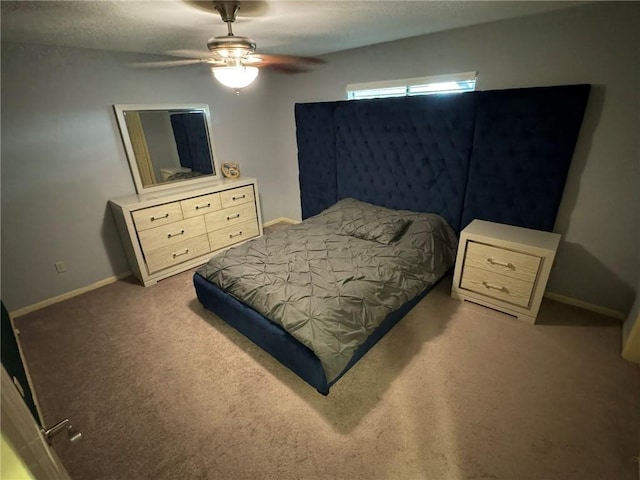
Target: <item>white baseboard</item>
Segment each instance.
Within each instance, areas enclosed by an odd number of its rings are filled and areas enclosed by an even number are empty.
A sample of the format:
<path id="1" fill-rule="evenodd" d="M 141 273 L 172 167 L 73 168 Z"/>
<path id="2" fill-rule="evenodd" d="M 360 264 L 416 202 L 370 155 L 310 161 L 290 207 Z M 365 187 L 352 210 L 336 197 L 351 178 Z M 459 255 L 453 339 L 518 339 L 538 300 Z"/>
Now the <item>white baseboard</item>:
<path id="1" fill-rule="evenodd" d="M 623 321 L 626 319 L 626 314 L 622 312 L 586 302 L 552 292 L 545 292 L 544 297 L 573 306 L 579 307 L 597 313 Z"/>
<path id="2" fill-rule="evenodd" d="M 301 222 L 298 220 L 291 219 L 286 217 L 280 217 L 273 220 L 268 221 L 263 223 L 263 227 L 267 227 L 280 223 L 297 224 Z"/>
<path id="3" fill-rule="evenodd" d="M 87 286 L 50 298 L 29 306 L 10 312 L 10 316 L 14 318 L 36 311 L 50 305 L 52 305 L 79 295 L 96 289 L 116 282 L 124 278 L 131 276 L 132 272 L 124 272 L 124 273 L 104 279 Z"/>
<path id="4" fill-rule="evenodd" d="M 84 287 L 50 298 L 29 306 L 10 312 L 11 318 L 15 318 L 82 294 L 113 283 L 132 275 L 130 271 L 118 275 L 109 277 Z M 563 303 L 574 306 L 623 321 L 627 318 L 625 313 L 604 307 L 579 300 L 559 294 L 551 292 L 545 292 L 544 297 Z M 264 228 L 279 223 L 297 224 L 301 221 L 284 217 L 280 217 L 262 224 Z"/>

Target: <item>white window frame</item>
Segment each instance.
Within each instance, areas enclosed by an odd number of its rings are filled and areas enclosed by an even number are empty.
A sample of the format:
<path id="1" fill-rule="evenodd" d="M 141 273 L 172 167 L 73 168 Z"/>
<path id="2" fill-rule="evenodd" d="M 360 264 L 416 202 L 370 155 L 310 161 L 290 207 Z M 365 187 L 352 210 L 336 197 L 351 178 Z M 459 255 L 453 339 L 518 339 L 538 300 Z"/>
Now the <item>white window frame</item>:
<path id="1" fill-rule="evenodd" d="M 474 91 L 477 83 L 477 71 L 452 74 L 385 81 L 383 81 L 351 84 L 347 86 L 347 99 L 352 100 L 406 96 L 458 93 L 469 91 Z M 473 88 L 461 88 L 458 84 L 462 82 L 473 82 Z"/>

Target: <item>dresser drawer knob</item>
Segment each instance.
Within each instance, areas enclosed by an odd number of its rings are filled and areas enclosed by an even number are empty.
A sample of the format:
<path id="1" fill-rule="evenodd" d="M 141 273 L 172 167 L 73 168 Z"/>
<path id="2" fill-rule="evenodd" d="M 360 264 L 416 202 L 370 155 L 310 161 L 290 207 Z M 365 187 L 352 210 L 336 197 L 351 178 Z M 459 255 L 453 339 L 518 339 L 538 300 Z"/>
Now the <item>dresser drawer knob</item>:
<path id="1" fill-rule="evenodd" d="M 489 258 L 488 257 L 487 262 L 492 265 L 502 266 L 508 268 L 512 270 L 515 270 L 515 266 L 510 262 L 504 262 L 496 260 L 492 259 L 494 258 Z"/>
<path id="2" fill-rule="evenodd" d="M 177 252 L 172 254 L 173 258 L 177 258 L 177 257 L 185 255 L 189 253 L 189 249 L 186 249 L 181 252 Z"/>
<path id="3" fill-rule="evenodd" d="M 240 231 L 238 232 L 233 234 L 229 234 L 229 238 L 232 238 L 237 237 L 242 235 L 242 231 Z"/>
<path id="4" fill-rule="evenodd" d="M 175 237 L 177 236 L 184 235 L 185 231 L 184 229 L 183 229 L 176 233 L 168 233 L 167 236 L 169 238 Z"/>
<path id="5" fill-rule="evenodd" d="M 230 215 L 226 217 L 227 222 L 228 221 L 232 219 L 235 219 L 240 217 L 240 214 L 238 213 L 234 215 Z"/>
<path id="6" fill-rule="evenodd" d="M 197 205 L 195 208 L 196 210 L 208 208 L 211 206 L 211 203 L 205 203 L 207 204 Z"/>
<path id="7" fill-rule="evenodd" d="M 242 194 L 244 195 L 236 196 L 232 196 L 232 199 L 233 201 L 246 198 L 246 194 Z"/>
<path id="8" fill-rule="evenodd" d="M 494 284 L 484 281 L 482 283 L 485 288 L 490 289 L 497 290 L 504 293 L 509 293 L 509 291 L 506 287 Z"/>
<path id="9" fill-rule="evenodd" d="M 165 213 L 164 215 L 158 216 L 152 216 L 150 217 L 150 221 L 154 221 L 164 219 L 169 217 L 169 213 Z"/>

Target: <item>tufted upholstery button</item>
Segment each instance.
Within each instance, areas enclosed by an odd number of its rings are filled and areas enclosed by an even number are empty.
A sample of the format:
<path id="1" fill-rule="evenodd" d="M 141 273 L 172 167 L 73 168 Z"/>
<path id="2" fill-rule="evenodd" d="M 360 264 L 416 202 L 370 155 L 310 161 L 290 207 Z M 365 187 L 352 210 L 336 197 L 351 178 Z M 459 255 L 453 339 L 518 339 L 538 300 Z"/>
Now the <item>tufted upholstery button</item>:
<path id="1" fill-rule="evenodd" d="M 476 125 L 476 131 L 461 229 L 476 218 L 549 231 L 553 228 L 589 91 L 589 85 L 574 85 L 570 86 L 536 88 L 483 92 L 476 92 L 479 98 Z"/>
<path id="2" fill-rule="evenodd" d="M 335 137 L 337 162 L 340 166 L 337 182 L 338 196 L 350 196 L 382 206 L 420 211 L 435 211 L 444 216 L 455 229 L 461 216 L 462 198 L 454 196 L 448 192 L 463 191 L 465 185 L 474 124 L 475 100 L 473 96 L 433 97 L 382 100 L 336 103 L 335 122 L 341 125 Z M 443 202 L 434 195 L 424 195 L 430 191 L 444 192 L 448 200 Z M 458 122 L 460 130 L 442 128 L 442 122 Z"/>
<path id="3" fill-rule="evenodd" d="M 295 109 L 302 211 L 303 219 L 316 214 L 343 198 L 352 197 L 386 207 L 439 213 L 458 231 L 476 218 L 545 230 L 552 229 L 589 91 L 589 85 L 567 86 L 480 92 L 448 96 L 432 96 L 303 104 L 297 104 Z"/>

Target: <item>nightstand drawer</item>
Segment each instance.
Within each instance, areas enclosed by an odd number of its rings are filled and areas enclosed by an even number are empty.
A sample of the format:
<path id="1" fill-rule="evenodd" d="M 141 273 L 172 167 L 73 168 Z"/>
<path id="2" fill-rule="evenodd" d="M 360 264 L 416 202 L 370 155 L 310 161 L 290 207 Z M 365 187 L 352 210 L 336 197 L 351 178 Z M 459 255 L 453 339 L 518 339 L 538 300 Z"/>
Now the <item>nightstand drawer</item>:
<path id="1" fill-rule="evenodd" d="M 476 219 L 461 231 L 451 294 L 454 298 L 477 303 L 514 316 L 534 325 L 560 239 L 558 234 L 519 227 Z"/>
<path id="2" fill-rule="evenodd" d="M 527 282 L 499 273 L 476 268 L 465 264 L 460 284 L 460 288 L 472 291 L 483 295 L 484 296 L 491 297 L 523 307 L 528 307 L 530 302 L 534 281 Z"/>
<path id="3" fill-rule="evenodd" d="M 467 246 L 465 262 L 465 267 L 472 267 L 504 275 L 508 277 L 532 283 L 535 281 L 541 262 L 541 257 L 505 249 L 490 245 L 469 241 Z"/>

